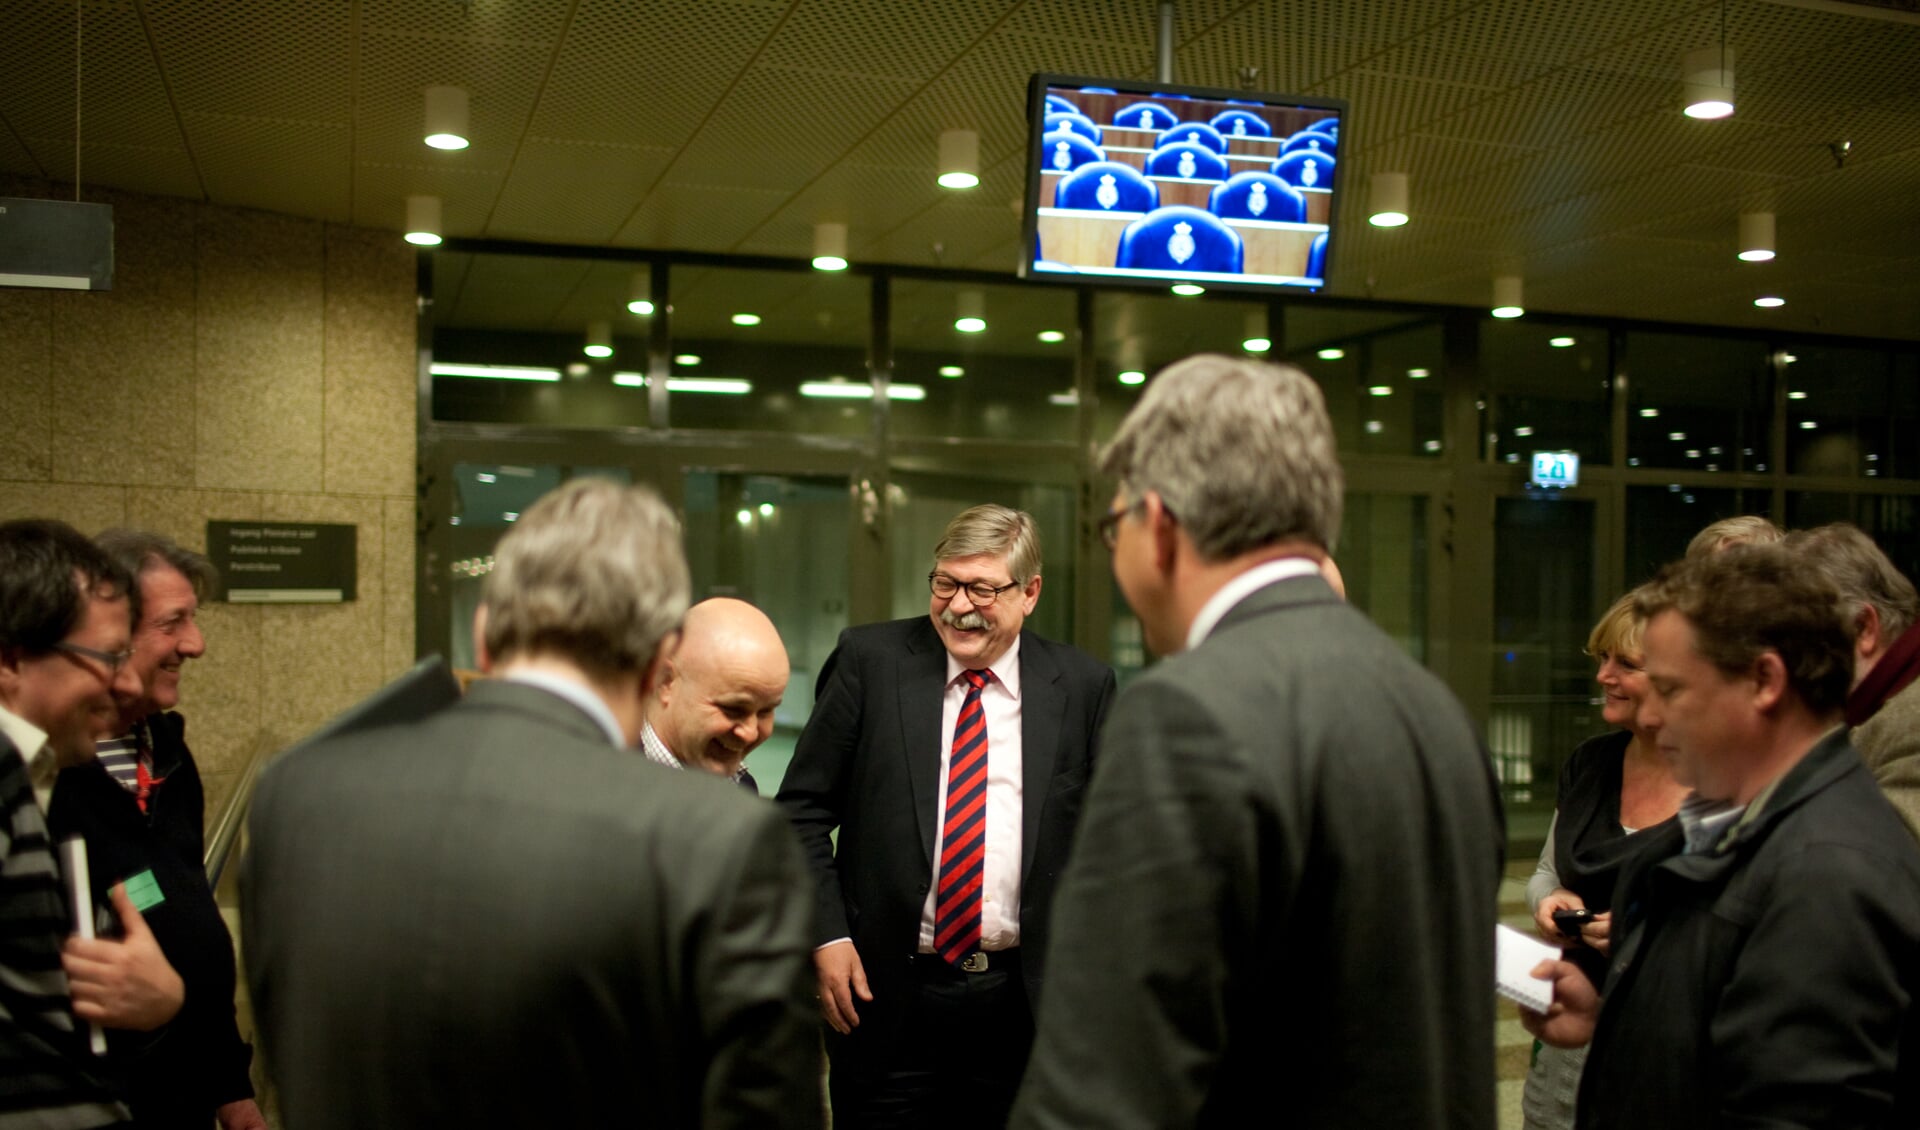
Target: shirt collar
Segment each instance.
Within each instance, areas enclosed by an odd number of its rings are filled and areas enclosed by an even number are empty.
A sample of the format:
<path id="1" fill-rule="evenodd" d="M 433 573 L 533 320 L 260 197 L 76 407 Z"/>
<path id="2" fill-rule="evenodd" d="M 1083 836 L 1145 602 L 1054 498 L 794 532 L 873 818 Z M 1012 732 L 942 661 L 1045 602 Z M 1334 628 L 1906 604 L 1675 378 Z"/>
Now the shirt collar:
<path id="1" fill-rule="evenodd" d="M 1017 635 L 1006 653 L 986 669 L 991 674 L 993 682 L 997 682 L 1017 702 L 1020 697 L 1020 666 L 1018 660 L 1020 640 Z M 946 656 L 946 686 L 951 686 L 961 678 L 966 668 L 948 652 Z"/>
<path id="2" fill-rule="evenodd" d="M 1686 854 L 1703 854 L 1718 844 L 1724 832 L 1740 817 L 1746 806 L 1737 805 L 1729 801 L 1704 798 L 1696 792 L 1688 794 L 1678 809 L 1678 816 L 1685 836 Z"/>
<path id="3" fill-rule="evenodd" d="M 648 760 L 659 765 L 677 770 L 684 770 L 688 768 L 665 745 L 649 722 L 643 721 L 640 745 L 641 750 Z M 743 761 L 742 765 L 728 778 L 737 784 L 747 771 Z"/>
<path id="4" fill-rule="evenodd" d="M 627 743 L 616 718 L 611 710 L 598 695 L 576 681 L 544 671 L 522 668 L 503 676 L 503 681 L 532 686 L 549 692 L 580 708 L 600 727 L 613 745 L 620 748 L 627 748 Z"/>
<path id="5" fill-rule="evenodd" d="M 44 814 L 49 805 L 54 782 L 58 774 L 58 764 L 48 745 L 48 733 L 5 708 L 0 708 L 0 729 L 17 749 L 24 763 L 33 788 L 37 804 Z"/>
<path id="6" fill-rule="evenodd" d="M 1190 627 L 1185 645 L 1188 650 L 1195 648 L 1208 637 L 1228 611 L 1256 591 L 1283 580 L 1317 574 L 1320 566 L 1313 559 L 1305 557 L 1283 557 L 1256 565 L 1237 575 L 1215 592 L 1201 608 Z"/>

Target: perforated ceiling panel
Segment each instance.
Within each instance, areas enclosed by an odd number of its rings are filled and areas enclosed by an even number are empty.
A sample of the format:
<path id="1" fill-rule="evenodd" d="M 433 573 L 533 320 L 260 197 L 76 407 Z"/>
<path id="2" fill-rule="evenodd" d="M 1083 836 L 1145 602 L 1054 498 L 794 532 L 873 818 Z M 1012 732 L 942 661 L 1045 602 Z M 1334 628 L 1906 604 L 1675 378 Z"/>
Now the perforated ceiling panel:
<path id="1" fill-rule="evenodd" d="M 1155 0 L 334 0 L 322 3 L 82 0 L 83 173 L 88 183 L 397 229 L 410 193 L 442 196 L 447 234 L 567 243 L 805 256 L 816 221 L 848 222 L 854 258 L 1010 270 L 1021 248 L 1013 201 L 1025 191 L 1025 80 L 1037 70 L 1150 79 L 1158 24 Z M 1920 19 L 1885 7 L 1814 0 L 1386 0 L 1179 0 L 1175 78 L 1191 84 L 1340 96 L 1353 104 L 1342 157 L 1341 237 L 1331 269 L 1334 293 L 1483 304 L 1495 271 L 1522 273 L 1534 309 L 1919 337 Z M 0 52 L 0 172 L 61 180 L 73 176 L 74 5 L 68 0 L 14 0 Z M 460 279 L 462 324 L 493 317 L 560 328 L 589 307 L 619 302 L 618 271 L 549 295 L 526 288 L 562 286 L 559 269 L 530 277 L 482 269 Z M 1679 116 L 1681 54 L 1717 43 L 1736 51 L 1737 114 L 1702 123 Z M 471 91 L 473 147 L 448 154 L 420 144 L 425 86 L 451 83 Z M 980 133 L 982 185 L 958 194 L 933 185 L 937 135 L 952 127 Z M 1410 174 L 1414 222 L 1394 231 L 1364 224 L 1368 177 L 1384 170 Z M 1758 268 L 1732 259 L 1736 216 L 1755 207 L 1777 212 L 1780 260 Z M 1750 301 L 1762 286 L 1787 294 L 1786 309 L 1758 312 Z M 1829 146 L 1853 143 L 1842 167 Z"/>

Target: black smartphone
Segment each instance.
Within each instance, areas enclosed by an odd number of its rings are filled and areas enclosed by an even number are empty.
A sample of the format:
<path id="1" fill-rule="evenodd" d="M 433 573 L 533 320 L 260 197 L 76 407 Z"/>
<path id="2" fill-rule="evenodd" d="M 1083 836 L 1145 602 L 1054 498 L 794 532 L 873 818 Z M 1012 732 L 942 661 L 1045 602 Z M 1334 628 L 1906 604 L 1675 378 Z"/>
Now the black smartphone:
<path id="1" fill-rule="evenodd" d="M 1552 912 L 1552 918 L 1556 927 L 1564 936 L 1573 940 L 1579 938 L 1582 925 L 1594 918 L 1594 912 L 1587 909 L 1559 909 Z"/>

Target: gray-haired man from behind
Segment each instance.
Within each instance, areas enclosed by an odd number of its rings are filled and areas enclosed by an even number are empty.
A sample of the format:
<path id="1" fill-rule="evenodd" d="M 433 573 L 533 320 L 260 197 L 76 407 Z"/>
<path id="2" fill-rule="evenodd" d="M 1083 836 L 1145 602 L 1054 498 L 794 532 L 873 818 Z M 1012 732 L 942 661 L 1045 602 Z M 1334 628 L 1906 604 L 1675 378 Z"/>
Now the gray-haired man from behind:
<path id="1" fill-rule="evenodd" d="M 1101 761 L 1055 905 L 1049 983 L 1029 1070 L 1011 1124 L 1020 1128 L 1244 1126 L 1262 1108 L 1304 1127 L 1480 1128 L 1494 1124 L 1493 928 L 1504 843 L 1496 787 L 1471 721 L 1450 692 L 1332 590 L 1318 570 L 1339 529 L 1343 480 L 1320 390 L 1298 369 L 1205 355 L 1163 369 L 1122 425 L 1102 464 L 1120 485 L 1103 525 L 1117 580 L 1155 653 L 1168 657 L 1122 692 L 1100 736 Z"/>
<path id="2" fill-rule="evenodd" d="M 245 951 L 264 1052 L 291 1127 L 504 1126 L 810 1127 L 821 1121 L 810 955 L 812 893 L 793 834 L 774 808 L 691 775 L 664 773 L 630 752 L 641 727 L 641 704 L 672 650 L 690 588 L 676 521 L 650 490 L 584 478 L 538 501 L 498 545 L 477 618 L 481 666 L 498 677 L 475 685 L 465 700 L 424 720 L 307 747 L 265 773 L 251 814 L 252 853 L 243 880 Z"/>

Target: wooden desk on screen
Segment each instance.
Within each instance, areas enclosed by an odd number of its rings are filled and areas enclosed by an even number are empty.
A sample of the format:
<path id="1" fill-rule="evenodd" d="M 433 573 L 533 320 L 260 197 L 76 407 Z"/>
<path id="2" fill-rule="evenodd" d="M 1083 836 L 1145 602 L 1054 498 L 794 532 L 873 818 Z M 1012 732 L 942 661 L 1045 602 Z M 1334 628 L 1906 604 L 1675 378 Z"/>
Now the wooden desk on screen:
<path id="1" fill-rule="evenodd" d="M 1116 263 L 1120 238 L 1128 226 L 1142 218 L 1143 213 L 1112 213 L 1081 210 L 1042 208 L 1037 219 L 1041 256 L 1062 264 L 1085 266 L 1110 266 Z M 1324 225 L 1280 223 L 1234 219 L 1224 222 L 1243 239 L 1243 274 L 1290 277 L 1305 276 L 1311 242 L 1326 230 Z"/>
<path id="2" fill-rule="evenodd" d="M 1149 180 L 1156 185 L 1161 206 L 1188 205 L 1207 210 L 1212 190 L 1223 182 L 1219 181 L 1150 176 Z M 1306 223 L 1324 226 L 1330 223 L 1332 192 L 1324 188 L 1299 188 L 1306 205 Z M 1058 183 L 1066 174 L 1050 170 L 1042 170 L 1039 204 L 1043 210 L 1053 208 Z"/>

